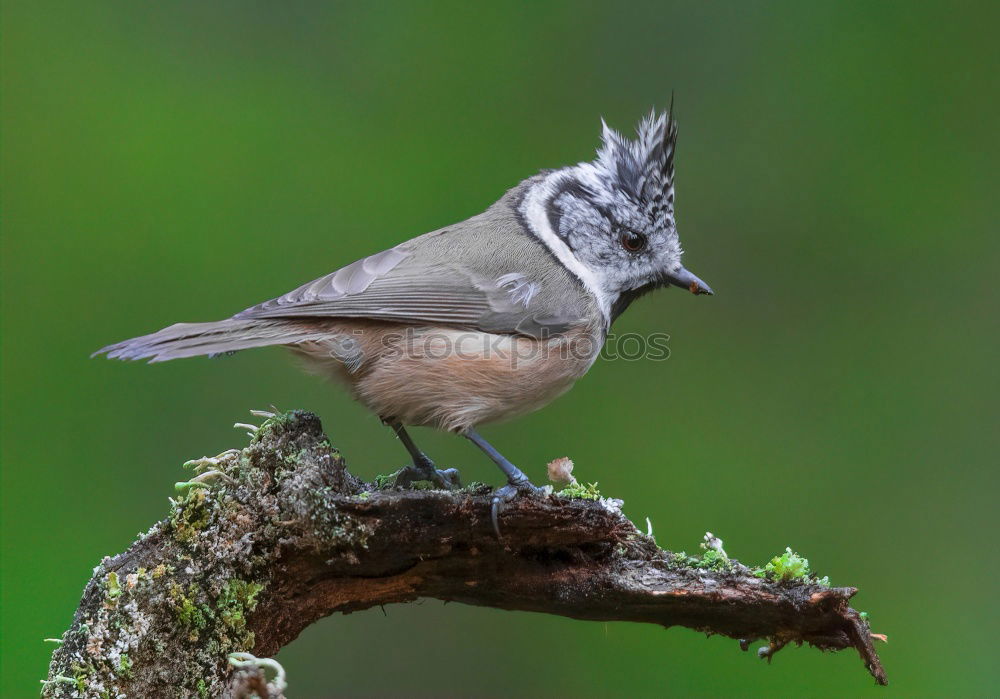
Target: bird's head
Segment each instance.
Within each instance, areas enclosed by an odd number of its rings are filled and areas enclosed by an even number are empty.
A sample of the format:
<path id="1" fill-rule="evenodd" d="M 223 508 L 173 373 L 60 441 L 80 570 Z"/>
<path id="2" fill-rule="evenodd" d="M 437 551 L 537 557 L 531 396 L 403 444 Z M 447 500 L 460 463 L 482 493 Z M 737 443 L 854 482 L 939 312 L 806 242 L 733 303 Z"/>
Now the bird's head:
<path id="1" fill-rule="evenodd" d="M 711 288 L 681 265 L 682 250 L 674 218 L 674 161 L 677 127 L 671 112 L 658 114 L 654 111 L 639 122 L 633 141 L 603 124 L 602 143 L 595 160 L 545 173 L 530 186 L 521 207 L 528 226 L 595 295 L 612 321 L 637 295 L 668 284 L 682 287 L 696 294 L 713 294 Z"/>

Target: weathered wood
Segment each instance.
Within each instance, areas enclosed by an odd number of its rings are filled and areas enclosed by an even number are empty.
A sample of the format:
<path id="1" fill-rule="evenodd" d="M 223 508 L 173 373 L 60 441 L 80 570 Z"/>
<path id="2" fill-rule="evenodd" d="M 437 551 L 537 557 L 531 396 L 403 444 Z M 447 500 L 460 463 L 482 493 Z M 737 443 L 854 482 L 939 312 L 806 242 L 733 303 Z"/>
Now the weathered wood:
<path id="1" fill-rule="evenodd" d="M 184 487 L 169 515 L 120 555 L 102 560 L 87 586 L 72 624 L 53 656 L 44 696 L 245 696 L 281 693 L 280 681 L 265 685 L 264 674 L 251 666 L 236 670 L 228 662 L 229 653 L 245 651 L 261 657 L 272 655 L 309 625 L 326 615 L 428 597 L 482 606 L 550 613 L 586 620 L 620 620 L 682 626 L 743 640 L 769 639 L 767 656 L 789 642 L 806 643 L 828 650 L 855 648 L 878 683 L 886 682 L 867 623 L 848 603 L 855 588 L 831 588 L 811 581 L 774 582 L 725 557 L 697 562 L 664 551 L 625 518 L 616 501 L 537 497 L 516 500 L 507 506 L 501 518 L 502 540 L 497 539 L 490 521 L 490 487 L 477 485 L 460 491 L 404 490 L 364 483 L 350 474 L 313 414 L 295 412 L 268 418 L 245 448 L 192 464 L 201 474 Z"/>

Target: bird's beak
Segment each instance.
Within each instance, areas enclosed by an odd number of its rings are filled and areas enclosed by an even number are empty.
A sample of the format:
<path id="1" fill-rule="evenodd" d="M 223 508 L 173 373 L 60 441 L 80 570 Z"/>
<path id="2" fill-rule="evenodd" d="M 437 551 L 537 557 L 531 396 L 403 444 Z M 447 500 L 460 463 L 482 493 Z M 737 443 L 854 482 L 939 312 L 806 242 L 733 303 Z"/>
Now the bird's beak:
<path id="1" fill-rule="evenodd" d="M 713 291 L 707 284 L 682 266 L 675 273 L 667 275 L 668 284 L 687 289 L 692 293 L 696 295 L 702 294 L 713 295 Z"/>

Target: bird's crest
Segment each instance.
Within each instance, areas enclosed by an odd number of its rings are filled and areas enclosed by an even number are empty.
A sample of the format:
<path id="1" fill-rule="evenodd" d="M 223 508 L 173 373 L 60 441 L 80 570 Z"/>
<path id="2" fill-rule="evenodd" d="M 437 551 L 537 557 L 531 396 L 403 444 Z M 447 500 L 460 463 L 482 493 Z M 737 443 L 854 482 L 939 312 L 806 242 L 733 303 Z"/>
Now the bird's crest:
<path id="1" fill-rule="evenodd" d="M 655 218 L 673 210 L 674 188 L 674 156 L 677 133 L 677 125 L 673 115 L 673 103 L 667 112 L 657 114 L 654 108 L 636 127 L 636 137 L 633 141 L 611 128 L 602 120 L 602 146 L 598 151 L 594 165 L 607 186 L 620 191 L 647 210 Z"/>

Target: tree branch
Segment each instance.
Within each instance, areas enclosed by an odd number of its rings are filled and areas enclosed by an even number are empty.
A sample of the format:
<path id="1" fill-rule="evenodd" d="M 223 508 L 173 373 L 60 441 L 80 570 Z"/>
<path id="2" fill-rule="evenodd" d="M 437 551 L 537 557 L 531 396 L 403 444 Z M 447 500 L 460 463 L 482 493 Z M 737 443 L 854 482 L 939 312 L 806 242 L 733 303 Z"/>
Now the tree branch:
<path id="1" fill-rule="evenodd" d="M 170 691 L 199 696 L 280 696 L 282 678 L 267 680 L 266 663 L 241 652 L 267 657 L 295 638 L 306 626 L 329 614 L 428 597 L 483 606 L 550 613 L 586 620 L 619 620 L 683 626 L 742 640 L 769 639 L 761 655 L 769 657 L 787 642 L 805 642 L 826 650 L 855 648 L 878 683 L 886 683 L 867 622 L 847 604 L 856 589 L 827 587 L 809 578 L 779 583 L 719 554 L 698 559 L 665 552 L 624 517 L 617 501 L 574 499 L 556 496 L 515 500 L 501 516 L 502 541 L 497 539 L 490 522 L 490 487 L 475 485 L 457 492 L 400 489 L 364 483 L 350 474 L 313 414 L 296 412 L 267 418 L 246 449 L 188 463 L 199 473 L 183 485 L 168 518 L 155 525 L 124 553 L 103 560 L 87 585 L 71 626 L 53 656 L 44 696 L 160 696 Z"/>

